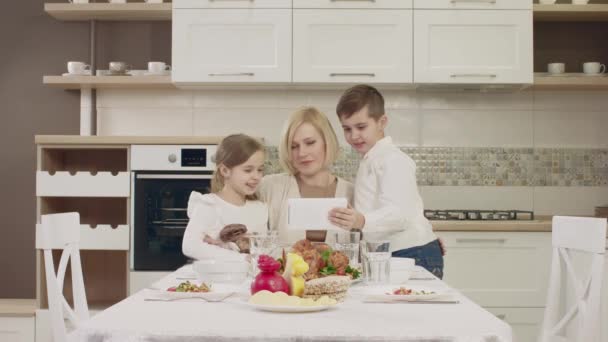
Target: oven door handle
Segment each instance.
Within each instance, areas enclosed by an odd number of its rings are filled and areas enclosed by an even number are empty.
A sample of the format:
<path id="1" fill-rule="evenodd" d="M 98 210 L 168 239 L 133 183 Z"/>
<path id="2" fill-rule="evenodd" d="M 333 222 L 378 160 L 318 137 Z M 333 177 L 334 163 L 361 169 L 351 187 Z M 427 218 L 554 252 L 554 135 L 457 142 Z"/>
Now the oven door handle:
<path id="1" fill-rule="evenodd" d="M 213 175 L 201 174 L 137 174 L 135 179 L 212 179 Z"/>

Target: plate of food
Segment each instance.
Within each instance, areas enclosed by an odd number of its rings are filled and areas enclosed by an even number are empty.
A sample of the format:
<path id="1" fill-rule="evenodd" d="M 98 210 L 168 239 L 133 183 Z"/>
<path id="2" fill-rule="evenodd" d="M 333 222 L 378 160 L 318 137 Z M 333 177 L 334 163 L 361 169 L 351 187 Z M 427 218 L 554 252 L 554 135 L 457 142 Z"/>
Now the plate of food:
<path id="1" fill-rule="evenodd" d="M 264 290 L 255 294 L 248 300 L 247 304 L 251 307 L 258 310 L 273 312 L 290 313 L 299 313 L 323 311 L 336 306 L 339 303 L 334 299 L 327 296 L 322 296 L 318 298 L 304 298 L 288 295 L 284 292 L 272 292 Z"/>
<path id="2" fill-rule="evenodd" d="M 182 299 L 199 298 L 209 301 L 220 301 L 232 295 L 238 291 L 237 286 L 219 285 L 212 285 L 203 282 L 199 284 L 195 282 L 185 281 L 173 286 L 170 286 L 165 289 L 158 289 L 150 290 L 146 295 L 145 299 L 148 300 L 169 301 Z"/>
<path id="3" fill-rule="evenodd" d="M 437 299 L 437 298 L 446 294 L 445 289 L 433 288 L 428 288 L 416 286 L 381 286 L 383 287 L 372 288 L 370 293 L 369 293 L 364 297 L 364 301 L 425 301 Z"/>

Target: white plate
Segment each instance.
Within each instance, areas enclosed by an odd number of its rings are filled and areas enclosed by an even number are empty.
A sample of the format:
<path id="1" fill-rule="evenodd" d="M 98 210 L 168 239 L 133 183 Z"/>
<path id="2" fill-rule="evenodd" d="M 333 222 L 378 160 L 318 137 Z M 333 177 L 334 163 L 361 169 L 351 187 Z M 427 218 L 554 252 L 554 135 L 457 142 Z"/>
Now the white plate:
<path id="1" fill-rule="evenodd" d="M 247 303 L 247 305 L 258 310 L 273 312 L 290 313 L 299 313 L 314 312 L 323 311 L 338 305 L 330 305 L 308 306 L 290 306 L 268 305 L 263 305 L 257 304 Z"/>
<path id="2" fill-rule="evenodd" d="M 401 286 L 395 285 L 391 286 L 385 286 L 372 288 L 364 297 L 364 301 L 426 301 L 436 299 L 441 296 L 446 295 L 446 289 L 432 287 L 410 286 L 402 286 L 404 287 L 418 292 L 422 291 L 434 293 L 426 294 L 398 295 L 392 294 L 394 290 L 398 289 Z"/>
<path id="3" fill-rule="evenodd" d="M 144 297 L 149 300 L 175 300 L 193 298 L 200 298 L 212 301 L 218 301 L 226 298 L 238 292 L 241 289 L 237 286 L 226 284 L 211 284 L 211 291 L 207 292 L 178 292 L 166 291 L 169 287 L 162 289 L 148 289 Z M 180 285 L 178 283 L 172 286 Z M 198 284 L 198 282 L 194 282 Z"/>

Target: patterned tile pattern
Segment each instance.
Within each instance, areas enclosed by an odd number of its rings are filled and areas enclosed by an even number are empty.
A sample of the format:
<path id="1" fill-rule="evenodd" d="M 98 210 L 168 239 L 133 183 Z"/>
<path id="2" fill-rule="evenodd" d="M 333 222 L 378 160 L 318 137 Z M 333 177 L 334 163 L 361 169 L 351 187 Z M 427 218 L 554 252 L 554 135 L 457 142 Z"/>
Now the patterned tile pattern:
<path id="1" fill-rule="evenodd" d="M 608 150 L 604 149 L 523 148 L 471 148 L 449 147 L 405 147 L 401 149 L 416 162 L 418 184 L 426 186 L 608 186 Z M 342 148 L 340 157 L 332 167 L 336 174 L 349 180 L 354 180 L 359 162 L 359 156 L 351 148 Z M 267 147 L 266 173 L 282 172 L 278 159 L 277 147 Z"/>

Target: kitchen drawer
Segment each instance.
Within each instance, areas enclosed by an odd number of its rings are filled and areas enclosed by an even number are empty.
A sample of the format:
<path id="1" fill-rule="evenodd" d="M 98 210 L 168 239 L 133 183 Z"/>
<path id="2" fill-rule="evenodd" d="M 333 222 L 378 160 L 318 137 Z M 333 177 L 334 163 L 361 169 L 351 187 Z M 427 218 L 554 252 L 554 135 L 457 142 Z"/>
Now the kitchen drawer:
<path id="1" fill-rule="evenodd" d="M 521 9 L 532 10 L 533 0 L 414 0 L 413 8 L 420 9 Z"/>
<path id="2" fill-rule="evenodd" d="M 105 224 L 98 224 L 94 229 L 91 225 L 81 224 L 79 248 L 82 250 L 129 250 L 129 238 L 130 234 L 128 225 L 121 225 L 113 226 Z M 41 224 L 36 224 L 36 237 L 42 236 L 37 232 L 40 230 Z M 56 249 L 61 249 L 65 246 L 56 246 Z"/>
<path id="3" fill-rule="evenodd" d="M 478 304 L 485 307 L 545 307 L 546 293 L 550 271 L 551 251 L 551 233 L 546 232 L 435 232 L 442 238 L 447 250 L 445 258 L 444 280 L 451 286 L 459 290 Z"/>
<path id="4" fill-rule="evenodd" d="M 371 9 L 412 9 L 412 0 L 293 0 L 293 8 L 307 8 L 330 9 L 358 9 L 362 8 Z"/>
<path id="5" fill-rule="evenodd" d="M 94 174 L 89 172 L 77 172 L 73 174 L 66 171 L 60 171 L 53 174 L 45 171 L 37 171 L 36 176 L 36 196 L 41 197 L 129 197 L 130 191 L 130 178 L 128 172 L 119 172 L 115 174 L 108 172 L 99 172 Z"/>
<path id="6" fill-rule="evenodd" d="M 234 8 L 281 8 L 290 9 L 292 6 L 292 0 L 254 0 L 256 1 L 248 0 L 173 0 L 173 9 L 211 9 L 215 8 L 219 9 Z"/>
<path id="7" fill-rule="evenodd" d="M 35 317 L 10 317 L 0 316 L 0 341 L 13 342 L 35 342 Z"/>
<path id="8" fill-rule="evenodd" d="M 412 10 L 365 10 L 347 9 L 338 11 L 329 9 L 295 9 L 293 16 L 294 25 L 293 58 L 293 81 L 313 83 L 412 83 Z"/>
<path id="9" fill-rule="evenodd" d="M 510 325 L 513 331 L 513 340 L 519 342 L 537 342 L 537 338 L 539 334 L 542 324 L 544 312 L 544 308 L 485 308 L 490 312 Z"/>

